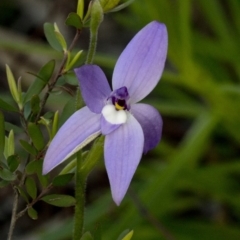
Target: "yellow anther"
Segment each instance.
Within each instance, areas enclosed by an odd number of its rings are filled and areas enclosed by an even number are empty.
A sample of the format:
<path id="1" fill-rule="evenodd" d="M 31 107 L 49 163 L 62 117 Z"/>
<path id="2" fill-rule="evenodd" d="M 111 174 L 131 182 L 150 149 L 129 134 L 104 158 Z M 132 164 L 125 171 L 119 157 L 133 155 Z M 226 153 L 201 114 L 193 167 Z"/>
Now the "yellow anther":
<path id="1" fill-rule="evenodd" d="M 115 106 L 116 110 L 123 110 L 124 108 L 124 106 L 120 106 L 117 102 L 115 102 Z"/>

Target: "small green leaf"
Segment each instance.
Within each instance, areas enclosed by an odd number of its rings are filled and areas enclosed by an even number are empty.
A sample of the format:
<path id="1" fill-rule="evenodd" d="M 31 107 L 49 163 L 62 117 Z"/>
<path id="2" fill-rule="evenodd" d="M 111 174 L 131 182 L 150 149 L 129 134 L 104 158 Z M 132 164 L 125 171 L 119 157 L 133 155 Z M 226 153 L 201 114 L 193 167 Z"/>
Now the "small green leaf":
<path id="1" fill-rule="evenodd" d="M 36 78 L 32 83 L 28 89 L 24 97 L 24 101 L 25 103 L 31 99 L 34 95 L 39 95 L 44 88 L 47 84 L 51 78 L 54 71 L 55 65 L 55 60 L 51 60 L 45 64 L 40 70 L 38 74 L 37 73 Z"/>
<path id="2" fill-rule="evenodd" d="M 0 98 L 0 109 L 7 111 L 14 112 L 18 112 L 17 108 L 16 108 L 13 106 L 9 104 Z"/>
<path id="3" fill-rule="evenodd" d="M 42 151 L 45 146 L 43 135 L 40 129 L 39 125 L 30 122 L 28 125 L 28 131 L 33 143 L 37 150 Z"/>
<path id="4" fill-rule="evenodd" d="M 19 104 L 20 102 L 20 98 L 17 87 L 15 79 L 11 70 L 7 64 L 6 66 L 6 70 L 7 78 L 11 94 L 13 98 L 16 102 L 17 103 Z"/>
<path id="5" fill-rule="evenodd" d="M 74 175 L 74 173 L 70 173 L 68 174 L 60 175 L 54 178 L 52 182 L 53 185 L 56 186 L 64 186 L 69 183 L 72 179 Z"/>
<path id="6" fill-rule="evenodd" d="M 78 80 L 76 76 L 73 72 L 69 72 L 63 75 L 65 79 L 66 83 L 71 84 L 69 85 L 77 86 L 79 84 Z"/>
<path id="7" fill-rule="evenodd" d="M 30 144 L 24 140 L 19 140 L 20 143 L 24 150 L 25 150 L 32 155 L 35 156 L 37 153 L 36 149 Z"/>
<path id="8" fill-rule="evenodd" d="M 77 29 L 81 29 L 83 25 L 80 17 L 77 13 L 73 12 L 71 14 L 70 12 L 65 22 L 66 25 L 75 27 Z"/>
<path id="9" fill-rule="evenodd" d="M 31 99 L 31 109 L 33 113 L 34 114 L 38 113 L 40 109 L 40 99 L 38 95 L 33 95 L 33 97 Z"/>
<path id="10" fill-rule="evenodd" d="M 55 29 L 53 24 L 49 23 L 45 23 L 44 26 L 44 33 L 47 40 L 51 47 L 58 51 L 62 51 L 62 47 L 57 38 L 55 33 Z"/>
<path id="11" fill-rule="evenodd" d="M 10 130 L 9 135 L 8 137 L 5 137 L 4 155 L 5 158 L 7 159 L 9 156 L 14 155 L 15 150 L 14 139 L 14 134 L 13 130 Z"/>
<path id="12" fill-rule="evenodd" d="M 66 104 L 63 109 L 62 112 L 62 113 L 59 120 L 59 128 L 75 111 L 74 100 L 72 97 Z"/>
<path id="13" fill-rule="evenodd" d="M 21 188 L 23 187 L 17 186 L 16 187 L 19 193 L 28 204 L 29 202 L 29 200 L 27 195 L 23 189 Z"/>
<path id="14" fill-rule="evenodd" d="M 23 129 L 11 123 L 7 122 L 5 122 L 5 130 L 9 132 L 12 130 L 16 133 L 19 134 L 23 133 L 25 131 Z"/>
<path id="15" fill-rule="evenodd" d="M 29 207 L 27 212 L 28 212 L 29 217 L 34 220 L 38 219 L 38 214 L 36 210 L 34 208 L 30 207 Z"/>
<path id="16" fill-rule="evenodd" d="M 69 62 L 66 64 L 65 70 L 66 72 L 73 68 L 76 63 L 78 62 L 83 51 L 81 50 L 82 51 L 78 51 L 74 57 L 73 57 L 71 61 L 67 61 Z M 72 73 L 73 74 L 75 75 L 76 74 Z"/>
<path id="17" fill-rule="evenodd" d="M 85 232 L 80 239 L 81 240 L 93 240 L 94 239 L 90 232 Z"/>
<path id="18" fill-rule="evenodd" d="M 25 183 L 26 190 L 29 195 L 32 199 L 35 199 L 37 195 L 37 189 L 35 181 L 34 182 L 33 178 L 29 177 L 27 177 Z"/>
<path id="19" fill-rule="evenodd" d="M 131 231 L 127 234 L 126 235 L 126 236 L 121 239 L 123 240 L 130 240 L 132 238 L 133 234 L 133 230 Z"/>
<path id="20" fill-rule="evenodd" d="M 6 181 L 14 181 L 16 179 L 16 175 L 7 169 L 0 169 L 0 178 Z"/>
<path id="21" fill-rule="evenodd" d="M 29 162 L 26 167 L 25 169 L 27 174 L 29 175 L 33 174 L 37 172 L 39 168 L 42 168 L 42 162 L 41 160 L 37 160 L 35 161 Z"/>
<path id="22" fill-rule="evenodd" d="M 50 195 L 44 196 L 44 197 L 40 199 L 47 203 L 51 205 L 52 205 L 60 207 L 67 207 L 74 206 L 76 201 L 75 202 L 75 198 L 71 196 L 67 195 L 55 194 Z"/>
<path id="23" fill-rule="evenodd" d="M 17 155 L 13 155 L 9 156 L 7 160 L 9 168 L 11 172 L 15 172 L 17 169 L 20 163 L 19 156 Z"/>
<path id="24" fill-rule="evenodd" d="M 5 145 L 5 129 L 4 120 L 4 116 L 2 112 L 0 110 L 0 156 L 3 154 Z"/>

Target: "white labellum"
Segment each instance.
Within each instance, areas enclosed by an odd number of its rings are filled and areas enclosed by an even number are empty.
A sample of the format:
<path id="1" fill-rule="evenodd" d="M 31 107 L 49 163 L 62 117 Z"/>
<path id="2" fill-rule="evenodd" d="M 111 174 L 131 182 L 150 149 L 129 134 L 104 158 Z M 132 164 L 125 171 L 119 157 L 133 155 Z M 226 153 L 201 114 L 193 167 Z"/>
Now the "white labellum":
<path id="1" fill-rule="evenodd" d="M 116 110 L 114 105 L 107 105 L 103 107 L 102 112 L 103 117 L 104 115 L 105 120 L 112 124 L 122 124 L 126 122 L 127 120 L 127 114 L 125 110 Z"/>

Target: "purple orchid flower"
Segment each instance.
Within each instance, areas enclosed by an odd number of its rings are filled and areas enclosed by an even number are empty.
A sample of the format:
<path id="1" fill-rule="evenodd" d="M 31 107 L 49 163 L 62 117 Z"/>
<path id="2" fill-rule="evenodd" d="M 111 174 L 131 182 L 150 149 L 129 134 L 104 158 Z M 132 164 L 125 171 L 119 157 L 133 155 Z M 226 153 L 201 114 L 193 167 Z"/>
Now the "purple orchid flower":
<path id="1" fill-rule="evenodd" d="M 105 135 L 104 152 L 105 165 L 110 183 L 113 200 L 118 206 L 124 197 L 141 158 L 142 154 L 155 147 L 160 141 L 162 129 L 162 118 L 156 109 L 149 105 L 137 102 L 141 100 L 149 94 L 157 84 L 162 74 L 164 68 L 167 52 L 168 39 L 166 26 L 155 21 L 150 23 L 137 33 L 122 53 L 117 62 L 113 74 L 112 87 L 112 91 L 102 70 L 97 65 L 85 65 L 75 70 L 76 75 L 79 80 L 81 92 L 84 100 L 87 105 L 73 114 L 60 129 L 51 143 L 46 154 L 43 166 L 43 173 L 46 174 L 78 150 L 84 146 L 97 136 L 101 134 Z"/>

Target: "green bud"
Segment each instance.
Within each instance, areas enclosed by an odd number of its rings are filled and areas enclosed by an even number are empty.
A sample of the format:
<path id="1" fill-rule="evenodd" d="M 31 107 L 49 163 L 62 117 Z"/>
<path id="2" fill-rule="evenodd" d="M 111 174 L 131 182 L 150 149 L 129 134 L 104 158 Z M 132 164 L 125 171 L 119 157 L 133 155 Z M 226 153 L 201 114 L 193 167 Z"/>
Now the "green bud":
<path id="1" fill-rule="evenodd" d="M 103 20 L 103 10 L 101 5 L 99 1 L 100 0 L 94 0 L 91 7 L 91 20 L 90 27 L 93 32 L 97 31 L 98 29 L 98 28 Z"/>

